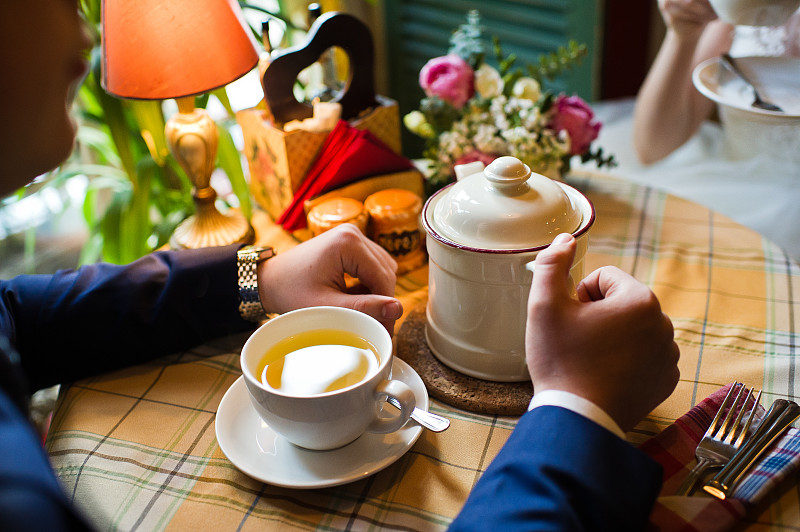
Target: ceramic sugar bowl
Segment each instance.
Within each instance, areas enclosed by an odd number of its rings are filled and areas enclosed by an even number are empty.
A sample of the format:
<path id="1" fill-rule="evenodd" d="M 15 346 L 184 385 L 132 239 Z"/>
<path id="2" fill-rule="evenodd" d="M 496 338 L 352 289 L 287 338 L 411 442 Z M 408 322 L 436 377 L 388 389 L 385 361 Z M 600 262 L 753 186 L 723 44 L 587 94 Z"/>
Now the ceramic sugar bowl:
<path id="1" fill-rule="evenodd" d="M 589 230 L 595 219 L 594 207 L 586 197 L 574 188 L 530 171 L 528 167 L 516 158 L 504 156 L 497 159 L 486 168 L 479 162 L 455 168 L 459 181 L 433 194 L 423 207 L 422 218 L 429 258 L 429 297 L 426 310 L 426 339 L 433 354 L 444 364 L 467 375 L 487 380 L 508 382 L 529 380 L 524 351 L 527 301 L 533 274 L 525 267 L 562 232 L 572 233 L 577 241 L 577 253 L 570 275 L 576 283 L 583 277 Z"/>

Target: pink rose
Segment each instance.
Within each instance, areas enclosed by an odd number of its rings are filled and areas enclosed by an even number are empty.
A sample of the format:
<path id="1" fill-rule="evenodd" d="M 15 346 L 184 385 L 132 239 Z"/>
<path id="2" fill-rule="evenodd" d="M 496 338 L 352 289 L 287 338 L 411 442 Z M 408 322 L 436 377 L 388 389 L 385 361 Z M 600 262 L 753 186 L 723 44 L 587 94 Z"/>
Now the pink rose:
<path id="1" fill-rule="evenodd" d="M 486 166 L 487 166 L 500 156 L 496 154 L 487 153 L 477 150 L 471 150 L 460 157 L 455 161 L 453 166 L 466 164 L 478 161 L 482 162 Z"/>
<path id="2" fill-rule="evenodd" d="M 419 84 L 428 97 L 437 97 L 448 102 L 456 108 L 461 109 L 464 105 L 474 94 L 474 72 L 467 62 L 454 54 L 430 59 L 422 68 L 419 75 Z"/>
<path id="3" fill-rule="evenodd" d="M 553 109 L 553 115 L 548 126 L 558 132 L 565 130 L 568 134 L 571 142 L 571 155 L 581 155 L 588 151 L 592 142 L 597 138 L 602 124 L 598 122 L 592 122 L 594 118 L 594 113 L 588 104 L 578 96 L 568 96 L 560 95 L 556 100 Z"/>

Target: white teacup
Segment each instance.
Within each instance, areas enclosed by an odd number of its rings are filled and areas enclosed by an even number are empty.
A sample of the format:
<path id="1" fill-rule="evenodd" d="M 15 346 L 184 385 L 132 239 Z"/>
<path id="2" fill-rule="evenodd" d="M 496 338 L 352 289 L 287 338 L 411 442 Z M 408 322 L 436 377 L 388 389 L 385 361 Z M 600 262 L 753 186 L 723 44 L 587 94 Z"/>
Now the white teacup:
<path id="1" fill-rule="evenodd" d="M 764 26 L 776 26 L 784 24 L 789 18 L 800 6 L 800 0 L 708 0 L 716 13 L 722 20 L 735 25 Z"/>
<path id="2" fill-rule="evenodd" d="M 406 423 L 415 405 L 415 397 L 412 390 L 402 381 L 390 379 L 393 356 L 391 336 L 377 320 L 361 312 L 339 307 L 312 307 L 293 311 L 267 321 L 252 334 L 243 347 L 240 360 L 245 382 L 252 402 L 259 416 L 277 433 L 296 445 L 312 450 L 326 450 L 338 448 L 352 442 L 365 432 L 387 433 L 396 431 Z M 337 390 L 300 394 L 277 389 L 262 381 L 260 366 L 268 350 L 287 338 L 320 329 L 332 329 L 352 333 L 365 340 L 374 348 L 377 360 L 372 369 L 358 382 Z M 394 397 L 401 406 L 399 415 L 389 416 L 383 412 L 383 406 L 388 396 Z"/>

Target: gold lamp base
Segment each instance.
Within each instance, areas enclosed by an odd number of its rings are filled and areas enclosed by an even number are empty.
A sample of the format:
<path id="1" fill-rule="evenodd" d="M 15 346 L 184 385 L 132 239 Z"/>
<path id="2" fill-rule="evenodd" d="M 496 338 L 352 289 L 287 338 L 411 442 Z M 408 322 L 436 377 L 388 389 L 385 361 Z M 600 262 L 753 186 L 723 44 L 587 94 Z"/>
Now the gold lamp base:
<path id="1" fill-rule="evenodd" d="M 255 240 L 255 231 L 246 218 L 238 210 L 223 214 L 218 211 L 214 204 L 216 192 L 210 186 L 203 191 L 211 191 L 206 197 L 199 197 L 198 192 L 194 196 L 197 212 L 179 224 L 171 236 L 169 244 L 172 249 L 197 248 L 222 246 L 234 243 L 252 244 Z"/>
<path id="2" fill-rule="evenodd" d="M 166 124 L 166 135 L 171 151 L 194 185 L 193 196 L 197 212 L 178 225 L 170 239 L 170 247 L 174 249 L 211 247 L 239 243 L 252 244 L 255 240 L 254 229 L 245 217 L 237 211 L 223 214 L 214 206 L 218 194 L 210 185 L 210 177 L 215 165 L 218 139 L 216 125 L 204 110 L 194 108 L 194 97 L 178 98 L 179 112 L 172 116 Z"/>

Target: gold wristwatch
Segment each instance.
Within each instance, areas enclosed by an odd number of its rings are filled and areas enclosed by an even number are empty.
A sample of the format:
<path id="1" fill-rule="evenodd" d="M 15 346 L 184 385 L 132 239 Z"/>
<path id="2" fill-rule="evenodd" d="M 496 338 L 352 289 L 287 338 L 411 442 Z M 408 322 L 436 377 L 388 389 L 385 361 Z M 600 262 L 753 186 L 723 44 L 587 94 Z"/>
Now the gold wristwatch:
<path id="1" fill-rule="evenodd" d="M 258 264 L 274 256 L 276 252 L 270 247 L 259 247 L 250 245 L 242 248 L 237 252 L 238 280 L 240 302 L 239 311 L 242 318 L 249 321 L 258 322 L 266 318 L 267 316 L 261 304 L 258 288 L 257 268 Z"/>

